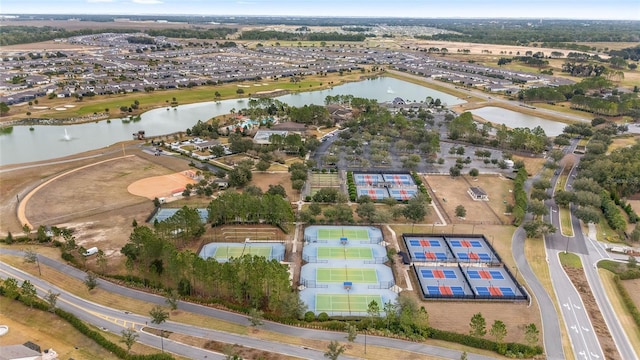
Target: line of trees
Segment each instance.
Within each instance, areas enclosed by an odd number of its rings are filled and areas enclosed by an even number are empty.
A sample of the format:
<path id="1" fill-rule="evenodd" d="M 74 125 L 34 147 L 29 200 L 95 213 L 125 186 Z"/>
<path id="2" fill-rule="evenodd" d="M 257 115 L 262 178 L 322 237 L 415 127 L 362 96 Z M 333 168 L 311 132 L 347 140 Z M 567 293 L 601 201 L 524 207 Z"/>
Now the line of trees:
<path id="1" fill-rule="evenodd" d="M 289 202 L 281 196 L 267 193 L 261 196 L 257 196 L 244 193 L 226 192 L 209 203 L 208 208 L 208 220 L 213 226 L 236 223 L 264 223 L 277 226 L 286 231 L 295 218 Z"/>
<path id="2" fill-rule="evenodd" d="M 286 32 L 271 30 L 250 30 L 248 31 L 243 31 L 239 38 L 243 40 L 268 40 L 291 41 L 341 41 L 360 42 L 365 40 L 367 36 L 372 36 L 374 35 L 356 33 L 342 34 L 335 32 Z"/>

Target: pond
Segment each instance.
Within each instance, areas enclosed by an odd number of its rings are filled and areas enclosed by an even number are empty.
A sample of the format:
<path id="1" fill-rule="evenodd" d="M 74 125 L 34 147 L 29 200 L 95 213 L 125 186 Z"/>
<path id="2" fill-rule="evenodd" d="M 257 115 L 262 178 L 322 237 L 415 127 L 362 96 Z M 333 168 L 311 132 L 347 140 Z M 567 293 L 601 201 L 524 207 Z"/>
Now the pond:
<path id="1" fill-rule="evenodd" d="M 239 110 L 247 106 L 247 98 L 181 105 L 175 108 L 160 108 L 148 111 L 141 115 L 141 120 L 136 122 L 124 122 L 120 119 L 112 119 L 110 123 L 106 121 L 73 125 L 55 126 L 39 125 L 30 130 L 28 126 L 14 126 L 11 134 L 0 134 L 0 165 L 6 165 L 52 159 L 107 147 L 118 142 L 132 139 L 132 134 L 144 129 L 147 136 L 155 136 L 183 131 L 192 126 L 199 120 L 206 120 L 219 115 L 230 113 L 231 109 Z M 399 96 L 407 101 L 422 101 L 428 97 L 437 98 L 449 106 L 466 102 L 454 96 L 415 84 L 388 77 L 382 77 L 337 86 L 325 90 L 299 93 L 281 96 L 276 99 L 293 106 L 302 106 L 308 104 L 323 105 L 326 95 L 349 95 L 376 100 L 380 102 L 390 101 Z"/>
<path id="2" fill-rule="evenodd" d="M 484 107 L 469 111 L 473 114 L 477 115 L 494 124 L 503 124 L 510 128 L 530 128 L 532 129 L 539 126 L 544 130 L 547 136 L 556 136 L 562 133 L 564 128 L 567 124 L 537 117 L 497 107 Z"/>

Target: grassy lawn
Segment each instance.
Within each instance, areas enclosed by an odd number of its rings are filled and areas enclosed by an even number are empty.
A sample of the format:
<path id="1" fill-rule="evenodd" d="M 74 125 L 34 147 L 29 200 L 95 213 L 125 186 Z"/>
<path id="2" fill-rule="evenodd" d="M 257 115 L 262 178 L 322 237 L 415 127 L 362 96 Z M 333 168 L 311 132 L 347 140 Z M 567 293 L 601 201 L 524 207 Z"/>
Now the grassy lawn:
<path id="1" fill-rule="evenodd" d="M 385 72 L 384 75 L 390 77 L 422 86 L 430 88 L 436 90 L 465 99 L 468 102 L 473 102 L 484 101 L 482 99 L 475 97 L 470 93 L 465 91 L 452 89 L 449 87 L 436 84 L 429 82 L 418 80 L 414 78 L 409 76 L 403 75 L 404 73 L 396 71 L 391 72 Z M 471 99 L 466 97 L 471 95 Z"/>
<path id="2" fill-rule="evenodd" d="M 286 79 L 275 81 L 268 79 L 257 81 L 248 81 L 218 85 L 201 86 L 197 87 L 172 90 L 161 90 L 149 92 L 144 92 L 87 97 L 82 101 L 77 101 L 73 98 L 53 99 L 41 98 L 38 105 L 51 108 L 46 110 L 32 110 L 33 116 L 57 119 L 80 117 L 97 113 L 102 113 L 109 108 L 109 117 L 118 117 L 139 114 L 154 108 L 169 106 L 174 97 L 179 105 L 192 103 L 249 97 L 252 92 L 265 91 L 280 89 L 295 92 L 309 91 L 322 89 L 348 82 L 359 80 L 363 73 L 359 72 L 346 72 L 341 77 L 338 73 L 325 76 L 306 76 L 300 82 L 294 83 Z M 138 111 L 133 113 L 121 113 L 119 109 L 123 106 L 130 106 L 136 99 L 141 105 Z M 23 108 L 12 112 L 3 119 L 10 120 L 23 118 Z M 70 104 L 75 106 L 65 111 L 55 111 L 54 107 L 61 107 Z M 237 94 L 237 89 L 242 89 L 244 94 Z M 253 87 L 254 83 L 260 83 L 261 87 Z M 220 98 L 215 97 L 216 92 L 220 93 Z M 250 87 L 241 87 L 237 85 L 248 86 Z M 204 121 L 209 119 L 200 119 Z"/>
<path id="3" fill-rule="evenodd" d="M 568 236 L 570 237 L 574 236 L 571 220 L 571 214 L 569 209 L 560 207 L 559 209 L 560 219 L 561 228 L 561 232 L 564 236 Z"/>
<path id="4" fill-rule="evenodd" d="M 549 270 L 546 259 L 546 254 L 543 241 L 528 239 L 525 243 L 525 256 L 534 273 L 551 298 L 558 313 L 560 313 L 560 309 L 553 288 Z M 563 318 L 559 316 L 559 323 L 562 336 L 562 340 L 563 348 L 566 358 L 570 359 L 574 358 L 573 349 L 570 342 L 564 322 Z"/>
<path id="5" fill-rule="evenodd" d="M 608 298 L 622 327 L 627 334 L 628 338 L 636 353 L 640 353 L 640 328 L 637 327 L 631 315 L 621 300 L 613 280 L 615 275 L 610 271 L 603 269 L 599 269 L 598 271 Z"/>
<path id="6" fill-rule="evenodd" d="M 583 267 L 580 259 L 577 255 L 570 253 L 566 253 L 562 252 L 558 254 L 560 261 L 563 266 L 574 268 L 578 268 L 580 269 Z"/>

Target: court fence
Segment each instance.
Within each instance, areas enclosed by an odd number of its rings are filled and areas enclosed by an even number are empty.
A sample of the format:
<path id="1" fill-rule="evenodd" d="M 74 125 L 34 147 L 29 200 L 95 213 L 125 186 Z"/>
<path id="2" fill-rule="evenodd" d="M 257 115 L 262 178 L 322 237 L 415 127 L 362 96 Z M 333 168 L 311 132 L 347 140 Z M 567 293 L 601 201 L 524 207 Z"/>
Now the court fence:
<path id="1" fill-rule="evenodd" d="M 374 284 L 368 285 L 368 289 L 388 289 L 394 286 L 396 282 L 392 281 L 381 281 L 377 284 Z"/>
<path id="2" fill-rule="evenodd" d="M 503 268 L 511 278 L 522 295 L 512 295 L 498 296 L 474 294 L 449 295 L 443 294 L 429 294 L 424 288 L 418 272 L 417 266 L 413 266 L 413 270 L 424 299 L 429 300 L 436 299 L 445 300 L 449 299 L 460 300 L 475 300 L 498 301 L 527 301 L 528 299 L 527 293 L 511 274 L 507 267 Z M 459 264 L 458 266 L 463 275 L 465 282 L 465 286 L 472 290 L 472 287 L 467 277 L 462 270 L 462 268 Z"/>
<path id="3" fill-rule="evenodd" d="M 316 256 L 304 255 L 303 254 L 302 259 L 308 263 L 328 263 L 328 260 L 326 259 L 318 259 L 318 257 Z"/>
<path id="4" fill-rule="evenodd" d="M 383 264 L 389 260 L 388 257 L 384 256 L 385 257 L 374 257 L 374 259 L 372 260 L 364 260 L 363 263 L 366 264 Z"/>
<path id="5" fill-rule="evenodd" d="M 301 279 L 300 284 L 306 287 L 307 288 L 328 288 L 328 284 L 318 284 L 316 280 L 305 279 Z"/>

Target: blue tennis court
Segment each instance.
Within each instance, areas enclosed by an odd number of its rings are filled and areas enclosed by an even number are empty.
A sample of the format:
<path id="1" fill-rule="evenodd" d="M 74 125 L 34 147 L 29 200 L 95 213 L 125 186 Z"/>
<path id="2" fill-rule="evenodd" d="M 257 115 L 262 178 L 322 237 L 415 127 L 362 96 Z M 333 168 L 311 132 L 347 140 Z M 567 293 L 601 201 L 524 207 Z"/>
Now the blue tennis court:
<path id="1" fill-rule="evenodd" d="M 384 179 L 382 175 L 378 174 L 367 174 L 355 173 L 353 174 L 354 178 L 354 182 L 358 185 L 363 185 L 374 186 L 379 184 L 380 183 L 384 182 Z"/>
<path id="2" fill-rule="evenodd" d="M 486 287 L 480 286 L 475 288 L 478 295 L 487 296 L 515 296 L 515 293 L 512 288 L 508 287 Z"/>
<path id="3" fill-rule="evenodd" d="M 413 257 L 417 260 L 434 261 L 446 261 L 448 258 L 446 253 L 442 252 L 432 252 L 426 251 L 428 252 L 416 252 L 412 253 Z"/>
<path id="4" fill-rule="evenodd" d="M 408 241 L 411 246 L 422 247 L 440 247 L 442 246 L 440 241 L 438 240 L 430 239 L 432 240 L 422 240 L 413 239 Z"/>
<path id="5" fill-rule="evenodd" d="M 181 208 L 160 208 L 156 213 L 148 222 L 153 224 L 156 221 L 161 222 L 166 220 L 177 213 Z M 206 223 L 208 219 L 208 210 L 205 208 L 197 208 L 200 218 L 203 223 Z"/>
<path id="6" fill-rule="evenodd" d="M 391 197 L 392 197 L 397 200 L 404 201 L 408 200 L 415 196 L 417 192 L 417 189 L 407 189 L 389 188 L 388 190 Z"/>
<path id="7" fill-rule="evenodd" d="M 385 182 L 390 183 L 397 186 L 415 186 L 415 183 L 413 179 L 410 174 L 382 174 L 383 178 Z"/>
<path id="8" fill-rule="evenodd" d="M 432 278 L 440 279 L 444 278 L 449 279 L 456 279 L 458 278 L 454 270 L 446 270 L 424 269 L 420 269 L 420 273 L 424 278 L 429 279 L 434 279 Z"/>
<path id="9" fill-rule="evenodd" d="M 389 197 L 389 196 L 388 192 L 386 188 L 382 188 L 362 187 L 357 187 L 357 193 L 358 197 L 360 196 L 364 196 L 364 195 L 368 196 L 373 200 L 380 200 Z"/>
<path id="10" fill-rule="evenodd" d="M 459 252 L 455 254 L 459 260 L 466 261 L 478 261 L 478 260 L 487 262 L 492 260 L 490 255 L 486 253 L 464 252 Z"/>
<path id="11" fill-rule="evenodd" d="M 451 246 L 456 247 L 464 247 L 468 248 L 470 247 L 477 248 L 481 248 L 483 247 L 479 240 L 450 240 L 450 242 Z"/>
<path id="12" fill-rule="evenodd" d="M 448 286 L 445 285 L 441 286 L 427 286 L 427 291 L 429 295 L 449 296 L 453 295 L 454 296 L 461 296 L 465 295 L 464 288 L 457 286 Z"/>
<path id="13" fill-rule="evenodd" d="M 470 279 L 489 279 L 504 280 L 504 275 L 500 272 L 502 271 L 492 270 L 468 270 L 467 273 Z"/>

